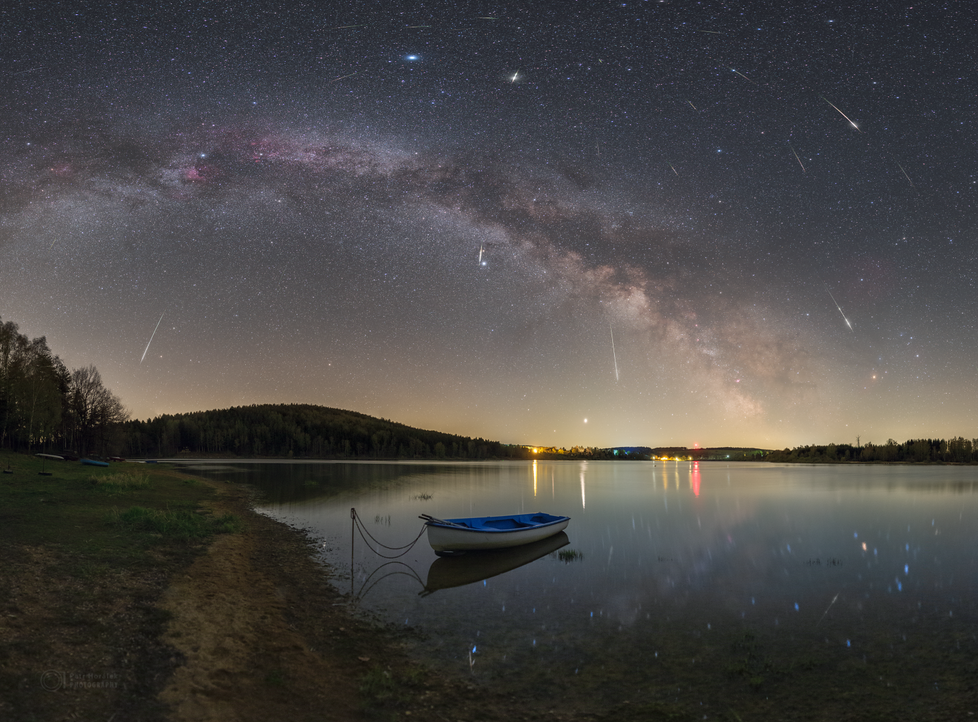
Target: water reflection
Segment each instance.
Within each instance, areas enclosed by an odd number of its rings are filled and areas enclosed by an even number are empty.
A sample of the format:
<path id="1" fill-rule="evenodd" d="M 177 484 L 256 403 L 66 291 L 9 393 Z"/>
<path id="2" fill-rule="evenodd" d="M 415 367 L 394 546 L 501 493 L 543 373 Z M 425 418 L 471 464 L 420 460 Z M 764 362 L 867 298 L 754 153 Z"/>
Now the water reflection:
<path id="1" fill-rule="evenodd" d="M 235 474 L 260 484 L 268 501 L 265 512 L 311 530 L 324 541 L 324 557 L 337 570 L 347 569 L 365 608 L 392 621 L 420 627 L 428 637 L 415 651 L 439 669 L 464 671 L 473 681 L 550 705 L 557 702 L 597 714 L 620 706 L 621 698 L 683 718 L 764 716 L 776 708 L 799 711 L 794 716 L 844 717 L 861 704 L 880 717 L 934 719 L 936 709 L 964 709 L 978 657 L 978 471 L 975 467 L 787 466 L 715 463 L 557 462 L 532 463 L 299 466 Z M 433 552 L 424 544 L 413 548 L 401 567 L 387 567 L 365 547 L 350 548 L 349 507 L 355 505 L 377 539 L 396 547 L 416 535 L 419 512 L 442 518 L 544 511 L 575 516 L 565 543 L 583 559 L 567 565 L 547 554 L 496 575 L 460 564 L 444 576 L 459 579 L 466 570 L 477 583 L 442 584 Z M 552 498 L 541 500 L 539 484 L 550 474 Z M 474 647 L 480 663 L 469 666 Z"/>
<path id="2" fill-rule="evenodd" d="M 491 550 L 476 552 L 471 552 L 459 557 L 444 557 L 436 559 L 428 569 L 427 579 L 422 594 L 427 595 L 439 590 L 462 586 L 485 580 L 513 570 L 528 564 L 556 551 L 570 543 L 568 536 L 564 531 L 553 536 L 530 544 L 509 549 Z"/>

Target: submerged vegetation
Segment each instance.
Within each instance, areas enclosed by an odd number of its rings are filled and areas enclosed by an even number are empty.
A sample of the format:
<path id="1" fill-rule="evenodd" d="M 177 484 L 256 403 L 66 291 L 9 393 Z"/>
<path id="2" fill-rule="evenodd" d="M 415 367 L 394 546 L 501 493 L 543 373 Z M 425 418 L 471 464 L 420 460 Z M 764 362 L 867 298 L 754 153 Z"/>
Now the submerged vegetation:
<path id="1" fill-rule="evenodd" d="M 562 549 L 557 552 L 556 555 L 559 560 L 565 563 L 569 563 L 575 561 L 583 561 L 584 553 L 573 549 L 566 550 Z"/>

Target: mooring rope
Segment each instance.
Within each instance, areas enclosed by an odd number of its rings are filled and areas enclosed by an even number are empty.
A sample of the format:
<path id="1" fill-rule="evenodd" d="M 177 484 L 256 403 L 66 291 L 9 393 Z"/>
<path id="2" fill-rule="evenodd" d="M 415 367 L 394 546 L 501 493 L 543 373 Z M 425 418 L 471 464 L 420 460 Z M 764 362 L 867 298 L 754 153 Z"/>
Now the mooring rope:
<path id="1" fill-rule="evenodd" d="M 377 568 L 364 580 L 359 591 L 354 596 L 354 601 L 360 601 L 375 586 L 384 579 L 394 576 L 407 576 L 417 581 L 424 589 L 425 583 L 414 569 L 405 563 L 396 561 L 389 561 Z M 398 571 L 388 572 L 376 579 L 372 578 L 383 569 L 392 565 L 397 565 L 405 567 L 408 571 Z M 366 586 L 370 584 L 369 588 Z"/>
<path id="2" fill-rule="evenodd" d="M 402 546 L 396 547 L 386 545 L 374 538 L 366 528 L 355 509 L 351 507 L 351 519 L 353 520 L 355 528 L 359 531 L 361 536 L 369 549 L 380 557 L 387 559 L 396 559 L 408 553 L 418 541 L 424 533 L 427 524 L 423 524 L 421 529 L 413 541 L 408 544 Z M 368 537 L 378 546 L 390 551 L 394 551 L 405 550 L 398 554 L 391 556 L 385 554 L 371 547 L 367 539 Z"/>

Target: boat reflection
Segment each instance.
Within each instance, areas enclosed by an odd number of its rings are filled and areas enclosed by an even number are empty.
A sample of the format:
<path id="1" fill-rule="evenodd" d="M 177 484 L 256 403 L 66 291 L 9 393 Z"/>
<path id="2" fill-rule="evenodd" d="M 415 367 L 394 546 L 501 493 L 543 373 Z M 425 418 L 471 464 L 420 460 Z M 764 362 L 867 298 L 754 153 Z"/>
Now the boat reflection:
<path id="1" fill-rule="evenodd" d="M 426 596 L 438 590 L 461 586 L 481 581 L 507 572 L 532 562 L 569 544 L 569 538 L 564 531 L 550 537 L 533 543 L 511 548 L 469 552 L 459 557 L 441 557 L 435 560 L 429 568 L 425 588 L 419 595 Z"/>

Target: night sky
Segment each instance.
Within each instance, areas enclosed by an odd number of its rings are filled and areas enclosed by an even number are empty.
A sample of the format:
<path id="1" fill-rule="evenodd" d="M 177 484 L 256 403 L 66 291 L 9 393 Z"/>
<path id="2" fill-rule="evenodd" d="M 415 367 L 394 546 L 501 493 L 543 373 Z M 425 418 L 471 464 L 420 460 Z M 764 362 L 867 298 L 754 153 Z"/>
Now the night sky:
<path id="1" fill-rule="evenodd" d="M 773 447 L 978 435 L 978 249 L 978 79 L 972 3 L 456 2 L 162 2 L 4 2 L 0 19 L 0 317 L 47 341 L 71 369 L 94 364 L 135 418 L 256 403 L 311 403 L 353 410 L 415 426 L 510 442 L 549 445 L 724 445 Z"/>

